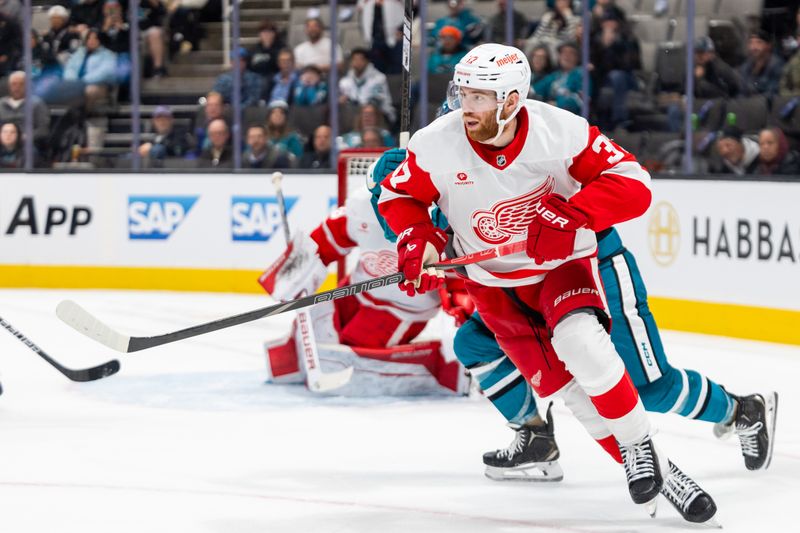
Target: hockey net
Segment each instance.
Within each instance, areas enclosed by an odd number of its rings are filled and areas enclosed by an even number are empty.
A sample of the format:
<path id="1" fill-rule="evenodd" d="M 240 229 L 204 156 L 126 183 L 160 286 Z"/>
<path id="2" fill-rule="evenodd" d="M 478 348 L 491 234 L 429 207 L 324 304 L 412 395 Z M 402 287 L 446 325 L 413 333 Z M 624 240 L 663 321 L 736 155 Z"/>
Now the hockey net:
<path id="1" fill-rule="evenodd" d="M 350 194 L 357 190 L 363 190 L 366 186 L 366 179 L 367 171 L 371 164 L 378 160 L 382 154 L 387 149 L 363 148 L 355 148 L 341 151 L 339 155 L 337 172 L 338 176 L 338 198 L 337 203 L 340 207 L 344 204 Z M 338 277 L 340 280 L 344 277 L 346 270 L 345 262 L 340 260 L 338 270 Z"/>

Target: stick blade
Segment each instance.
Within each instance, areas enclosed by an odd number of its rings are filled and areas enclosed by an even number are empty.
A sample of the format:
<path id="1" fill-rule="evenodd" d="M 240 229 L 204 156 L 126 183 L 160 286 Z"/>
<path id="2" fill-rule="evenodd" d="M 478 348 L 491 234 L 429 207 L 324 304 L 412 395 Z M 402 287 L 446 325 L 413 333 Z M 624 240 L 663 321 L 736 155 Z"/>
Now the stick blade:
<path id="1" fill-rule="evenodd" d="M 86 369 L 78 370 L 69 370 L 67 374 L 64 374 L 71 380 L 77 382 L 87 382 L 102 379 L 115 374 L 119 371 L 121 367 L 118 360 L 112 360 L 98 366 Z"/>
<path id="2" fill-rule="evenodd" d="M 60 320 L 82 334 L 108 347 L 120 352 L 127 353 L 129 349 L 130 337 L 119 333 L 100 321 L 79 305 L 73 301 L 69 300 L 64 300 L 57 305 L 56 314 Z"/>
<path id="3" fill-rule="evenodd" d="M 320 374 L 309 380 L 308 385 L 309 389 L 315 392 L 328 392 L 339 388 L 349 383 L 353 372 L 353 367 L 348 367 L 344 369 L 336 372 Z"/>

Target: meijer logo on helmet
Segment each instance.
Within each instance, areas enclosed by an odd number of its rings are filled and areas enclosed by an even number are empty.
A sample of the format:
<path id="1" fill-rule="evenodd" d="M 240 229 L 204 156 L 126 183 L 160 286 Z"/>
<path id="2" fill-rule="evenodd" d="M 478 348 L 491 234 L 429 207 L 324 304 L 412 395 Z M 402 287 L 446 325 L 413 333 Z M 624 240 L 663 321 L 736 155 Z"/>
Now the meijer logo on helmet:
<path id="1" fill-rule="evenodd" d="M 496 60 L 496 65 L 501 66 L 513 63 L 516 63 L 519 59 L 518 54 L 514 53 L 505 56 Z"/>

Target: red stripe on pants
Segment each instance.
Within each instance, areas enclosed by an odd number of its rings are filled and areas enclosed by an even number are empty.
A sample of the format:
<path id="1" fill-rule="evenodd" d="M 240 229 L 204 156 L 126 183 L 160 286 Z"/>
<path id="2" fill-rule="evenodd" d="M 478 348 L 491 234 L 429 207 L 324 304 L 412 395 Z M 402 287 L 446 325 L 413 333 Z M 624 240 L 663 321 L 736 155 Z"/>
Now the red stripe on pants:
<path id="1" fill-rule="evenodd" d="M 625 371 L 619 382 L 607 392 L 597 396 L 592 396 L 591 400 L 598 412 L 603 418 L 615 420 L 621 418 L 631 412 L 637 404 L 638 400 L 638 393 L 631 380 L 629 374 Z"/>

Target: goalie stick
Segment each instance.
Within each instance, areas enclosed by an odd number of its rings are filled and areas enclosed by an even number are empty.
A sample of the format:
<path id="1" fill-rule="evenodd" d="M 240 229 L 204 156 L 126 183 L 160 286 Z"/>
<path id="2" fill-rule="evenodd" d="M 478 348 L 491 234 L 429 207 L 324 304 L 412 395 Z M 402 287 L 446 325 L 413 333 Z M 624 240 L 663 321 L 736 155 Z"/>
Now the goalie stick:
<path id="1" fill-rule="evenodd" d="M 297 312 L 299 330 L 302 341 L 302 353 L 300 358 L 304 367 L 307 387 L 313 392 L 325 392 L 337 389 L 349 383 L 353 372 L 353 367 L 348 367 L 339 371 L 328 373 L 323 373 L 321 368 L 317 344 L 310 313 L 306 308 Z M 282 188 L 283 173 L 275 171 L 272 176 L 272 182 L 276 192 L 286 244 L 290 246 L 291 236 Z"/>
<path id="2" fill-rule="evenodd" d="M 50 356 L 17 329 L 0 316 L 0 324 L 33 351 L 70 380 L 77 382 L 86 382 L 101 379 L 112 375 L 119 371 L 120 367 L 120 363 L 115 359 L 94 367 L 83 369 L 72 369 L 65 367 Z"/>
<path id="3" fill-rule="evenodd" d="M 133 337 L 119 332 L 99 320 L 75 302 L 68 300 L 61 301 L 56 308 L 57 317 L 77 331 L 119 352 L 128 353 L 142 350 L 174 342 L 290 311 L 300 309 L 326 301 L 330 301 L 405 281 L 404 273 L 394 273 L 311 295 L 261 308 L 164 334 L 146 337 Z M 426 265 L 442 269 L 451 269 L 461 266 L 524 251 L 526 246 L 525 240 L 477 252 L 431 265 Z"/>

